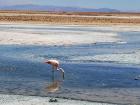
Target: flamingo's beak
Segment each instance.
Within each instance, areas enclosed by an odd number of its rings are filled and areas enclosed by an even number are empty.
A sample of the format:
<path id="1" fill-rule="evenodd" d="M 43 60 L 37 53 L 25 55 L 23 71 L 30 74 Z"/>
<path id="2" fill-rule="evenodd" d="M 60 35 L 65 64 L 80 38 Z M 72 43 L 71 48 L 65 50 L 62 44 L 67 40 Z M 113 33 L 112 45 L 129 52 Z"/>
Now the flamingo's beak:
<path id="1" fill-rule="evenodd" d="M 48 64 L 48 61 L 43 62 L 46 63 Z"/>
<path id="2" fill-rule="evenodd" d="M 45 61 L 45 63 L 50 64 L 52 62 L 49 61 Z"/>

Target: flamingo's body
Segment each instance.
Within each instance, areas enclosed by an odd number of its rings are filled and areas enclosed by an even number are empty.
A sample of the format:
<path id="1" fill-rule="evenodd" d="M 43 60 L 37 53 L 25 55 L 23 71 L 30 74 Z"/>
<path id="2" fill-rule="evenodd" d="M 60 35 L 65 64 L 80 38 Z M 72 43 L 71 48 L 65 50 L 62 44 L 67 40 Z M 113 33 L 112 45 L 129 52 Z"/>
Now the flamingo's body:
<path id="1" fill-rule="evenodd" d="M 53 70 L 57 70 L 59 67 L 59 61 L 55 60 L 49 60 L 44 63 L 46 63 L 52 65 Z"/>
<path id="2" fill-rule="evenodd" d="M 54 72 L 54 70 L 62 71 L 61 72 L 64 80 L 64 70 L 61 68 L 58 67 L 60 66 L 59 63 L 60 65 L 59 61 L 55 60 L 49 60 L 44 63 L 46 63 L 52 65 L 53 71 Z M 53 73 L 53 74 L 54 74 L 55 73 Z"/>

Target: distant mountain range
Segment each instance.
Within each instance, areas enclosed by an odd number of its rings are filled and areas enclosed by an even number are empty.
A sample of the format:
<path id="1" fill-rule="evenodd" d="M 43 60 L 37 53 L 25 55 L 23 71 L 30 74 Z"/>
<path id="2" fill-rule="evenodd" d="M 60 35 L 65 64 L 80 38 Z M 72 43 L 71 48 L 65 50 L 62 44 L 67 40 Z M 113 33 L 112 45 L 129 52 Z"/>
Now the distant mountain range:
<path id="1" fill-rule="evenodd" d="M 0 10 L 28 10 L 43 11 L 52 11 L 59 12 L 57 11 L 72 12 L 121 12 L 119 10 L 107 8 L 98 8 L 100 9 L 87 8 L 73 7 L 67 7 L 53 6 L 48 6 L 34 5 L 14 5 L 12 6 L 8 6 L 0 7 Z"/>

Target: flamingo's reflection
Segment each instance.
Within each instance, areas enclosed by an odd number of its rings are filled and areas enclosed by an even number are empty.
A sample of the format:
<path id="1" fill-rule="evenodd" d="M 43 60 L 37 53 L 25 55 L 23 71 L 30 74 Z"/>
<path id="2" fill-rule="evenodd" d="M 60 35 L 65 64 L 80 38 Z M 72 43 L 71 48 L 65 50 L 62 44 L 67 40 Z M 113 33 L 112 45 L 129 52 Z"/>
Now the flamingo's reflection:
<path id="1" fill-rule="evenodd" d="M 58 90 L 59 92 L 60 88 L 61 84 L 59 80 L 55 80 L 53 81 L 48 85 L 45 87 L 45 91 L 47 92 L 47 94 L 51 95 L 49 94 L 54 95 Z M 55 97 L 52 96 L 50 100 L 48 101 L 51 102 L 57 102 L 57 98 L 56 100 Z"/>
<path id="2" fill-rule="evenodd" d="M 59 90 L 60 82 L 57 80 L 54 81 L 46 87 L 47 91 L 47 92 L 52 93 L 54 93 Z"/>

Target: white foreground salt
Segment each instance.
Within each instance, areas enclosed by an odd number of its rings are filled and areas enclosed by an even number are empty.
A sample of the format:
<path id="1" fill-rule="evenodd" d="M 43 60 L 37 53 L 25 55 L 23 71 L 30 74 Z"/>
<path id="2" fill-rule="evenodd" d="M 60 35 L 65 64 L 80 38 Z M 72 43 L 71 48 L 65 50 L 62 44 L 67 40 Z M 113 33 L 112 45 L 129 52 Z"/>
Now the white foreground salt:
<path id="1" fill-rule="evenodd" d="M 49 99 L 49 97 L 43 97 L 33 96 L 29 96 L 13 95 L 7 95 L 1 94 L 0 97 L 0 105 L 112 105 L 114 104 L 101 103 L 91 102 L 83 101 L 73 100 L 63 99 L 57 98 L 58 102 L 49 102 L 50 97 Z"/>

